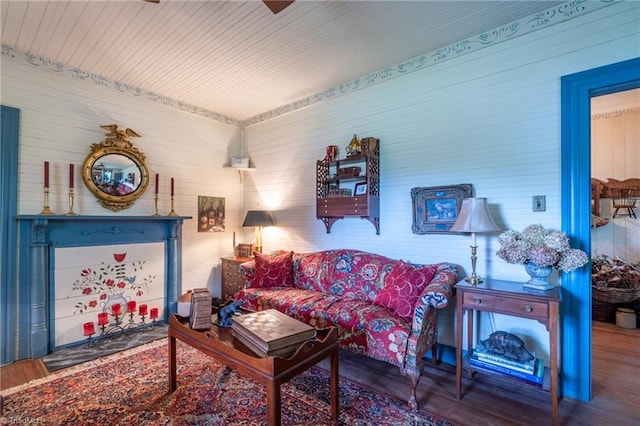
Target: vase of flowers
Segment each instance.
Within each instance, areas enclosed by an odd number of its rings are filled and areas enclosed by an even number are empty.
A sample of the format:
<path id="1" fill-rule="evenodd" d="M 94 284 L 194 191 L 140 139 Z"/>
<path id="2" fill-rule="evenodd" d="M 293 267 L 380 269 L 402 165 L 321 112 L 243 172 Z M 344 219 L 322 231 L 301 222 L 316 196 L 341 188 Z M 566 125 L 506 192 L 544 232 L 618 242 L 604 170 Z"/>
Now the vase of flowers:
<path id="1" fill-rule="evenodd" d="M 522 232 L 510 230 L 502 233 L 499 237 L 501 247 L 496 254 L 508 263 L 525 265 L 525 269 L 531 278 L 523 287 L 541 290 L 548 290 L 555 287 L 546 281 L 553 269 L 569 272 L 585 265 L 589 260 L 587 255 L 584 251 L 570 247 L 568 236 L 564 232 L 548 231 L 541 224 L 528 225 Z"/>

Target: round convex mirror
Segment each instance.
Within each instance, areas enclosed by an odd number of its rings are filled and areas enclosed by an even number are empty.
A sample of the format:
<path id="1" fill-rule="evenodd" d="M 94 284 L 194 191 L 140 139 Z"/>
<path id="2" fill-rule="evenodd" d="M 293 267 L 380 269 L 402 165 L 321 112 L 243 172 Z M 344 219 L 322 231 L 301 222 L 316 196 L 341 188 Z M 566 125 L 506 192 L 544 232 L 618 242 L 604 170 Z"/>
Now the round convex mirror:
<path id="1" fill-rule="evenodd" d="M 145 162 L 145 156 L 135 148 L 126 138 L 130 136 L 139 136 L 129 128 L 124 131 L 118 130 L 116 124 L 108 126 L 100 126 L 110 131 L 105 140 L 98 144 L 92 144 L 90 153 L 83 164 L 82 175 L 84 183 L 95 196 L 102 206 L 113 211 L 118 211 L 130 207 L 136 199 L 142 195 L 148 186 L 149 182 L 149 174 Z"/>

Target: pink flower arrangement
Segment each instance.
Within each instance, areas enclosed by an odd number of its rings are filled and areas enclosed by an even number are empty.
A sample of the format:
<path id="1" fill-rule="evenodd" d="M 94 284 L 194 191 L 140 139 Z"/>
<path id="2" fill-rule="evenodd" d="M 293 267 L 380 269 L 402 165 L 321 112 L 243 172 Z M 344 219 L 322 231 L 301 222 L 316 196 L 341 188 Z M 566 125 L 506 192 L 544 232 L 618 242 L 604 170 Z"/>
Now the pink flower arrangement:
<path id="1" fill-rule="evenodd" d="M 567 235 L 563 232 L 546 230 L 541 224 L 528 225 L 522 232 L 510 230 L 502 233 L 499 237 L 501 247 L 496 254 L 508 263 L 517 264 L 533 263 L 540 267 L 550 267 L 567 272 L 572 271 L 585 265 L 590 260 L 584 251 L 570 247 Z"/>

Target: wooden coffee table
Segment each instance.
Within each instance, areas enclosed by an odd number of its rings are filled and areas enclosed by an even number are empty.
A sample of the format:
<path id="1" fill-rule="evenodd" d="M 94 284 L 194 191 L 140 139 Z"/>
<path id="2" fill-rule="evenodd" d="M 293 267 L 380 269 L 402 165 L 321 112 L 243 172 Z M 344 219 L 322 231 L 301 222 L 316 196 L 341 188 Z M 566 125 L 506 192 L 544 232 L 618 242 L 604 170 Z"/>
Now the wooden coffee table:
<path id="1" fill-rule="evenodd" d="M 265 385 L 267 390 L 267 425 L 281 425 L 281 385 L 325 358 L 330 357 L 330 394 L 332 423 L 337 425 L 339 413 L 338 388 L 338 354 L 337 331 L 334 327 L 318 330 L 316 338 L 303 343 L 297 351 L 288 358 L 274 357 L 262 358 L 256 355 L 234 337 L 231 328 L 223 328 L 212 324 L 211 329 L 203 331 L 193 330 L 189 327 L 189 319 L 170 314 L 168 335 L 169 353 L 169 392 L 174 392 L 176 388 L 176 338 L 189 345 L 214 358 L 219 362 L 256 381 Z"/>

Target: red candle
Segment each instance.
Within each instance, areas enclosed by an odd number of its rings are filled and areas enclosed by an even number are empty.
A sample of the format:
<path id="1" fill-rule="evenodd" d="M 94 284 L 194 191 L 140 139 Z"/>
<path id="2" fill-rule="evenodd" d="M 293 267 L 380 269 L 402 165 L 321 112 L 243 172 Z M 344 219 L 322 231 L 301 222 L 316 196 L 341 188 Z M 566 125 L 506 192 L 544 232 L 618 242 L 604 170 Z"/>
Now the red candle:
<path id="1" fill-rule="evenodd" d="M 74 166 L 73 164 L 69 164 L 69 188 L 72 189 L 74 188 Z"/>
<path id="2" fill-rule="evenodd" d="M 155 194 L 158 194 L 159 184 L 159 176 L 156 172 L 155 177 Z"/>
<path id="3" fill-rule="evenodd" d="M 155 307 L 150 309 L 150 319 L 157 319 L 159 315 L 158 316 L 159 312 L 157 307 Z"/>
<path id="4" fill-rule="evenodd" d="M 88 322 L 84 323 L 84 335 L 86 336 L 90 336 L 95 333 L 94 324 L 93 322 Z"/>
<path id="5" fill-rule="evenodd" d="M 108 313 L 104 312 L 102 312 L 98 314 L 98 325 L 104 325 L 108 324 L 109 320 L 108 317 Z"/>
<path id="6" fill-rule="evenodd" d="M 115 316 L 120 315 L 121 313 L 121 305 L 118 303 L 114 303 L 116 304 L 111 305 L 112 314 Z"/>
<path id="7" fill-rule="evenodd" d="M 139 315 L 142 316 L 146 316 L 147 314 L 147 306 L 146 304 L 143 304 L 139 305 Z"/>
<path id="8" fill-rule="evenodd" d="M 136 301 L 134 300 L 130 300 L 132 301 L 128 301 L 127 306 L 127 312 L 135 312 L 136 310 Z"/>
<path id="9" fill-rule="evenodd" d="M 44 186 L 45 188 L 49 188 L 49 163 L 50 162 L 46 161 L 44 163 Z"/>
<path id="10" fill-rule="evenodd" d="M 171 197 L 175 196 L 174 195 L 174 179 L 172 176 L 171 181 Z"/>

